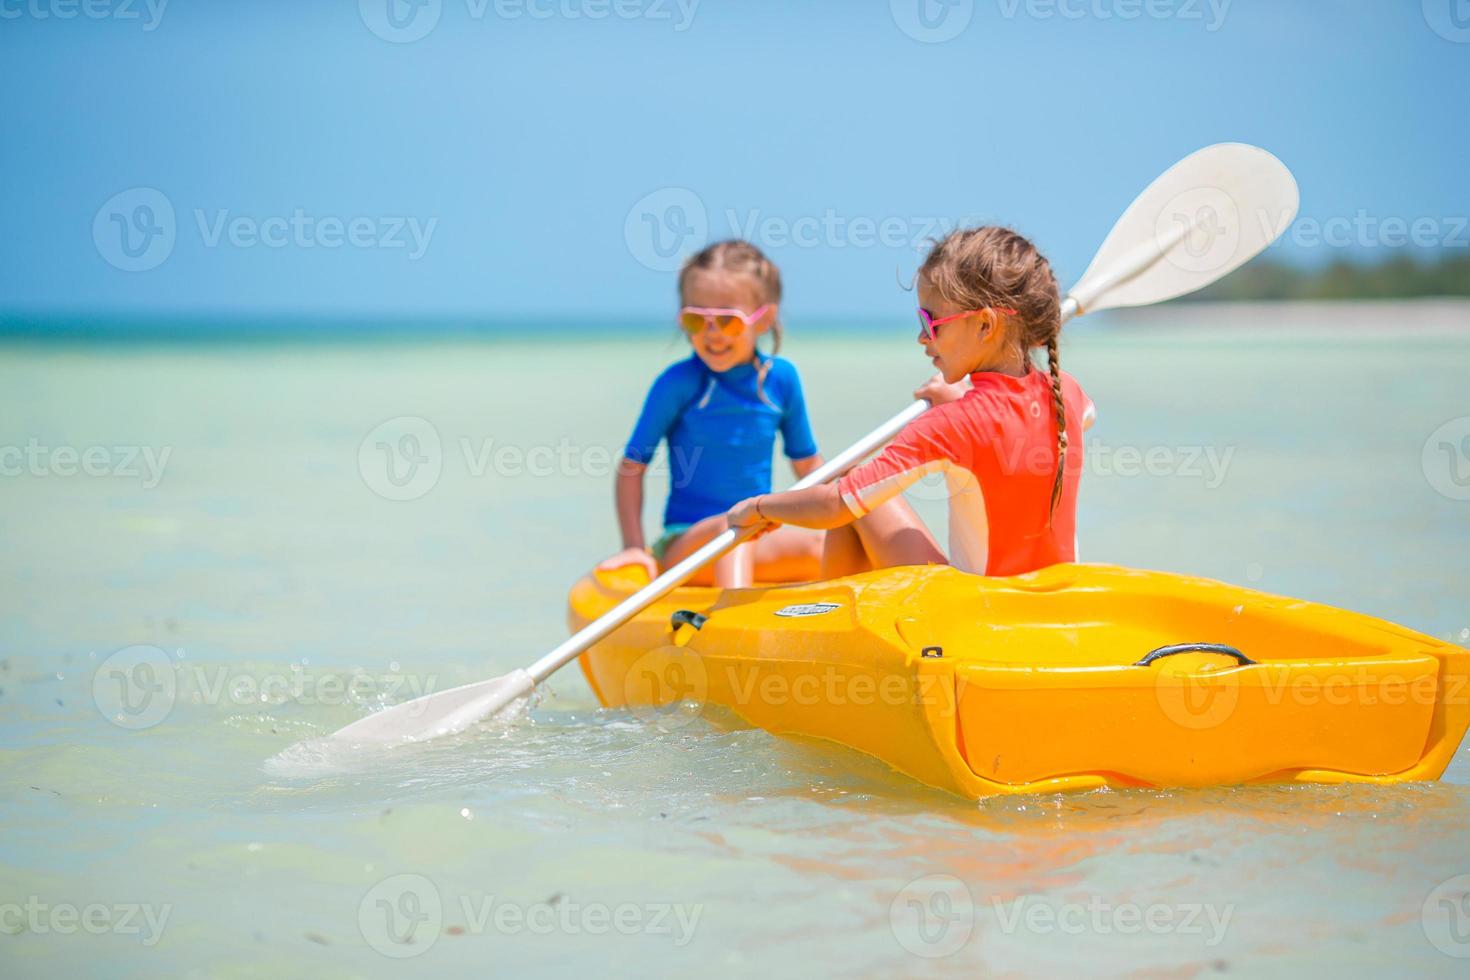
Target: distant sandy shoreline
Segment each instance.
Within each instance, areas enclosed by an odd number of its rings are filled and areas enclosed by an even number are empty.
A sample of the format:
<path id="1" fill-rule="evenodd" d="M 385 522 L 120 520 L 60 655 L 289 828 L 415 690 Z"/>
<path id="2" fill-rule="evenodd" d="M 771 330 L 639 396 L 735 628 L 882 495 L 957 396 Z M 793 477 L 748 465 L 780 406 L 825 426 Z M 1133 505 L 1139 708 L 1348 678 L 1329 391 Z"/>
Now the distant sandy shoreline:
<path id="1" fill-rule="evenodd" d="M 1106 315 L 1106 325 L 1115 328 L 1185 327 L 1203 329 L 1273 329 L 1351 331 L 1365 333 L 1470 334 L 1470 299 L 1435 298 L 1399 300 L 1296 301 L 1196 303 L 1192 302 L 1110 311 Z"/>
<path id="2" fill-rule="evenodd" d="M 475 314 L 421 314 L 331 315 L 244 311 L 236 313 L 57 311 L 0 313 L 0 343 L 44 344 L 345 343 L 434 343 L 526 341 L 526 316 Z M 1366 337 L 1470 337 L 1470 299 L 1438 298 L 1401 300 L 1176 302 L 1157 306 L 1104 311 L 1069 324 L 1067 334 L 1192 333 L 1267 334 L 1328 332 Z M 558 342 L 680 340 L 666 314 L 599 319 L 572 313 L 542 317 L 539 338 L 554 337 Z M 910 307 L 875 315 L 791 314 L 792 339 L 844 337 L 854 342 L 913 336 Z"/>

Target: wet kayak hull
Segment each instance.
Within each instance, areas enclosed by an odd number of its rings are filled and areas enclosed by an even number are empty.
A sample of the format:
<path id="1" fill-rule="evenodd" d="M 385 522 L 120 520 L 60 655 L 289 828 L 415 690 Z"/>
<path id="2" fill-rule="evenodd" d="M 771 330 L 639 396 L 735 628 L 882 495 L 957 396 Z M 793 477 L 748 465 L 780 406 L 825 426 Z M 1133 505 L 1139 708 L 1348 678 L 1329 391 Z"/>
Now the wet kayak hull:
<path id="1" fill-rule="evenodd" d="M 683 720 L 714 704 L 773 734 L 826 738 L 873 756 L 923 783 L 969 797 L 1123 786 L 1194 786 L 1265 782 L 1394 782 L 1433 779 L 1442 774 L 1470 723 L 1470 651 L 1371 617 L 1197 578 L 1099 565 L 1071 564 L 1011 578 L 974 577 L 947 567 L 888 569 L 831 581 L 740 590 L 680 588 L 582 656 L 585 678 L 605 707 L 652 710 Z M 629 569 L 586 576 L 570 592 L 568 624 L 579 629 L 644 583 L 643 572 Z"/>

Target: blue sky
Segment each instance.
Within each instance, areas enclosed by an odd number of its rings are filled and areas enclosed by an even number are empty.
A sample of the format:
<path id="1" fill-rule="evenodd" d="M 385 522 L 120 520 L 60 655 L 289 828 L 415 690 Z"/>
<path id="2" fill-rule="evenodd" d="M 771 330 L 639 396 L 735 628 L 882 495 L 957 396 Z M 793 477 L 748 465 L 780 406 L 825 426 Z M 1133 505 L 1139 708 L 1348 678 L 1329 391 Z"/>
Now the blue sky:
<path id="1" fill-rule="evenodd" d="M 1119 213 L 1150 179 L 1191 150 L 1226 139 L 1268 147 L 1294 170 L 1303 188 L 1303 219 L 1274 254 L 1309 263 L 1400 241 L 1394 222 L 1418 226 L 1421 244 L 1467 248 L 1470 207 L 1470 0 L 558 0 L 255 0 L 0 0 L 0 212 L 5 215 L 0 310 L 42 311 L 513 315 L 529 312 L 665 316 L 672 302 L 671 263 L 701 240 L 745 233 L 770 250 L 788 278 L 788 314 L 883 314 L 910 306 L 894 282 L 917 264 L 922 239 L 958 221 L 1003 220 L 1035 238 L 1070 282 Z"/>

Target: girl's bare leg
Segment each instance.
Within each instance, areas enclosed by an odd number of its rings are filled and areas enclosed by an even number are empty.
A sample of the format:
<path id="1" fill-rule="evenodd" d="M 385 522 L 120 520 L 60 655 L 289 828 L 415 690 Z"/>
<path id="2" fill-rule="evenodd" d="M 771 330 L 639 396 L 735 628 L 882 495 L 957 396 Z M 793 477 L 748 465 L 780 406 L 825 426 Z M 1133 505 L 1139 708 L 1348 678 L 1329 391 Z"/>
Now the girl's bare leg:
<path id="1" fill-rule="evenodd" d="M 713 575 L 713 584 L 722 588 L 748 588 L 753 584 L 755 575 L 754 548 L 749 544 L 742 544 L 715 561 L 711 567 Z"/>
<path id="2" fill-rule="evenodd" d="M 783 583 L 813 581 L 821 577 L 823 532 L 815 530 L 784 525 L 756 540 L 753 545 L 754 553 L 755 576 L 760 582 Z"/>
<path id="3" fill-rule="evenodd" d="M 829 530 L 825 533 L 821 564 L 821 575 L 823 579 L 837 578 L 870 570 L 873 566 L 864 547 L 855 523 Z"/>
<path id="4" fill-rule="evenodd" d="M 854 530 L 870 568 L 936 564 L 947 564 L 947 559 L 933 538 L 932 534 L 907 501 L 898 496 L 842 530 Z M 850 543 L 839 542 L 838 548 L 850 549 Z"/>
<path id="5" fill-rule="evenodd" d="M 701 585 L 717 584 L 723 587 L 746 587 L 755 582 L 794 582 L 816 580 L 821 574 L 822 532 L 787 526 L 783 526 L 753 542 L 739 547 L 690 579 L 690 584 Z M 660 568 L 666 569 L 689 555 L 725 530 L 725 515 L 715 515 L 694 525 L 666 549 Z"/>

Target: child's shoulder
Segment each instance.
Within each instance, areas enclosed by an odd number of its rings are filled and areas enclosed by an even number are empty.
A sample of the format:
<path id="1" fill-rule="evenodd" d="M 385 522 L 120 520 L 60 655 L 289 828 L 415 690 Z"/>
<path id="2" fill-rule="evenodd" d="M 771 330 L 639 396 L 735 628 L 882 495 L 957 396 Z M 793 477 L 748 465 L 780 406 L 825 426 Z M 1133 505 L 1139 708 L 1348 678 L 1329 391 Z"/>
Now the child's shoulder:
<path id="1" fill-rule="evenodd" d="M 1060 375 L 1063 386 L 1064 395 L 1073 395 L 1081 400 L 1090 404 L 1091 400 L 1079 380 L 1067 371 L 1061 370 Z"/>
<path id="2" fill-rule="evenodd" d="M 773 356 L 768 359 L 770 365 L 767 374 L 768 380 L 773 379 L 782 382 L 799 385 L 800 381 L 797 369 L 793 362 L 780 356 Z"/>
<path id="3" fill-rule="evenodd" d="M 654 382 L 654 387 L 678 387 L 697 386 L 704 378 L 706 370 L 697 356 L 691 356 L 668 365 L 657 377 Z"/>

